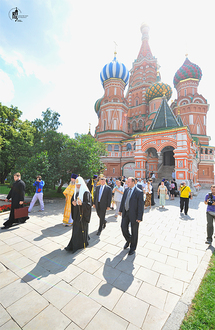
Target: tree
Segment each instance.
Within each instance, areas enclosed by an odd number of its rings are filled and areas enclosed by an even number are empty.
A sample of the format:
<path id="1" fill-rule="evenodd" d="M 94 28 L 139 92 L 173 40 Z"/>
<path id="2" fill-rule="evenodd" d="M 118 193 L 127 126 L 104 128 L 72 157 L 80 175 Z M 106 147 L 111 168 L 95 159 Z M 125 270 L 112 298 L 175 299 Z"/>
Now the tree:
<path id="1" fill-rule="evenodd" d="M 50 188 L 52 184 L 53 180 L 50 171 L 50 165 L 47 152 L 43 152 L 35 154 L 31 157 L 25 157 L 19 158 L 13 170 L 12 174 L 16 172 L 21 172 L 21 176 L 24 181 L 26 185 L 26 192 L 31 193 L 35 192 L 35 188 L 33 185 L 34 181 L 35 183 L 36 177 L 37 175 L 41 175 L 43 180 L 45 181 L 45 188 Z M 13 182 L 13 175 L 11 175 L 10 181 Z"/>
<path id="2" fill-rule="evenodd" d="M 35 129 L 29 121 L 22 122 L 20 119 L 22 112 L 16 107 L 11 106 L 10 108 L 3 106 L 0 102 L 0 137 L 1 135 L 0 144 L 0 179 L 1 183 L 4 183 L 5 179 L 10 172 L 14 167 L 18 159 L 23 157 L 32 155 L 32 149 L 34 138 L 34 133 Z"/>
<path id="3" fill-rule="evenodd" d="M 44 119 L 35 119 L 32 123 L 36 130 L 35 137 L 35 142 L 39 143 L 38 147 L 39 146 L 41 146 L 40 143 L 41 142 L 42 142 L 44 137 L 46 133 L 50 131 L 55 131 L 55 133 L 61 124 L 59 121 L 60 114 L 51 110 L 49 107 L 45 112 L 42 112 L 42 118 Z"/>
<path id="4" fill-rule="evenodd" d="M 61 185 L 58 188 L 58 192 L 60 192 L 63 184 L 69 181 L 72 172 L 80 175 L 85 178 L 92 178 L 95 173 L 101 173 L 104 169 L 104 164 L 101 162 L 100 157 L 106 154 L 105 145 L 95 140 L 92 136 L 88 135 L 79 135 L 74 139 L 67 139 L 63 147 L 59 156 L 59 172 Z"/>

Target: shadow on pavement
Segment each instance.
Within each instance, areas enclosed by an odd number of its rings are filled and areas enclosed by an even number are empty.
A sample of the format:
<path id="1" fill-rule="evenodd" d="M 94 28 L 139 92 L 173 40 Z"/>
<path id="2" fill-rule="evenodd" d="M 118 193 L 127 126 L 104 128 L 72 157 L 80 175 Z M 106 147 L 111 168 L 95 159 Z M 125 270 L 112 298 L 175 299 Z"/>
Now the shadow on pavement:
<path id="1" fill-rule="evenodd" d="M 123 259 L 125 255 L 126 255 L 128 251 L 124 250 L 117 255 L 112 260 L 109 258 L 106 259 L 103 270 L 103 276 L 106 281 L 106 283 L 102 285 L 99 289 L 99 294 L 102 296 L 108 296 L 111 292 L 113 288 L 113 286 L 125 292 L 130 286 L 132 283 L 134 279 L 134 277 L 132 273 L 134 269 L 134 267 L 133 262 L 134 258 L 130 259 L 130 257 L 126 258 L 125 260 Z M 113 279 L 114 276 L 115 276 L 116 276 L 116 280 Z M 114 268 L 118 265 L 118 269 Z M 111 286 L 110 283 L 114 283 Z M 114 275 L 114 271 L 115 271 L 115 275 Z M 116 273 L 117 271 L 118 273 L 117 275 Z"/>
<path id="2" fill-rule="evenodd" d="M 39 241 L 47 237 L 56 237 L 66 233 L 70 231 L 72 227 L 73 226 L 63 226 L 63 224 L 61 223 L 54 226 L 49 227 L 41 230 L 42 234 L 33 240 L 35 241 Z"/>

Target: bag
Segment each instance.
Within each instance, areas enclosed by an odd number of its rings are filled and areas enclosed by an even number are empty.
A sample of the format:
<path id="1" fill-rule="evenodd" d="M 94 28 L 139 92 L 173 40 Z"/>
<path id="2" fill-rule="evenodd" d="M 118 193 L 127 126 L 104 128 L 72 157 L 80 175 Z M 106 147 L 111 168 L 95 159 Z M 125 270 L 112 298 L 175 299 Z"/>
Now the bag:
<path id="1" fill-rule="evenodd" d="M 215 212 L 211 211 L 207 212 L 213 217 L 215 218 Z"/>
<path id="2" fill-rule="evenodd" d="M 169 196 L 170 195 L 166 194 L 165 199 L 168 200 L 169 200 Z"/>
<path id="3" fill-rule="evenodd" d="M 14 209 L 14 219 L 22 218 L 24 217 L 28 217 L 28 207 L 20 207 L 22 208 Z"/>

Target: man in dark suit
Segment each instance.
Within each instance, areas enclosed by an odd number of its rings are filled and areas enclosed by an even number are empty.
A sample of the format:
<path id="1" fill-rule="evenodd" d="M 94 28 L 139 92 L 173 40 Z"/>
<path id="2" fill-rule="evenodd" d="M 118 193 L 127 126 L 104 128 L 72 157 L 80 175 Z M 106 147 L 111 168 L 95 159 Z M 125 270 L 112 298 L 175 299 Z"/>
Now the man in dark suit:
<path id="1" fill-rule="evenodd" d="M 138 178 L 135 178 L 135 184 L 137 188 L 143 191 L 143 186 L 142 185 L 138 180 Z"/>
<path id="2" fill-rule="evenodd" d="M 12 226 L 13 224 L 14 223 L 25 222 L 25 219 L 26 221 L 28 217 L 26 218 L 16 219 L 15 221 L 14 216 L 14 209 L 19 209 L 17 208 L 23 207 L 25 191 L 25 183 L 21 180 L 21 176 L 20 173 L 15 173 L 14 176 L 14 182 L 12 187 L 6 199 L 7 202 L 10 199 L 12 199 L 11 209 L 9 219 L 3 225 L 5 226 L 1 228 L 4 229 L 6 229 Z"/>
<path id="3" fill-rule="evenodd" d="M 106 185 L 106 179 L 104 175 L 100 175 L 100 185 L 97 186 L 95 191 L 94 198 L 94 202 L 93 207 L 97 209 L 96 210 L 98 216 L 100 220 L 100 222 L 98 230 L 97 235 L 100 235 L 103 228 L 104 229 L 106 225 L 105 215 L 106 213 L 106 210 L 110 210 L 110 208 L 112 197 L 112 191 L 110 187 Z"/>
<path id="4" fill-rule="evenodd" d="M 121 203 L 119 211 L 119 215 L 122 215 L 121 229 L 124 237 L 125 237 L 126 241 L 124 249 L 128 248 L 130 244 L 130 248 L 129 255 L 134 254 L 137 246 L 139 224 L 142 220 L 144 209 L 143 192 L 135 186 L 135 179 L 132 177 L 128 177 L 127 182 L 128 188 L 125 189 Z M 131 233 L 130 235 L 129 228 L 129 223 L 131 223 Z"/>

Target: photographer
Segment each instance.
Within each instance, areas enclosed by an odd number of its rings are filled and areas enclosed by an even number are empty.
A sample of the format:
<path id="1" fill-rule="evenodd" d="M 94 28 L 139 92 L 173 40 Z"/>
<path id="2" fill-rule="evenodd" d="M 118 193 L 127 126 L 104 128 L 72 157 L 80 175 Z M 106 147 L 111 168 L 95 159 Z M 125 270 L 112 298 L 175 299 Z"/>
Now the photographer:
<path id="1" fill-rule="evenodd" d="M 186 183 L 183 181 L 180 186 L 180 210 L 181 214 L 184 208 L 184 213 L 186 216 L 188 211 L 189 205 L 189 198 L 193 199 L 192 198 L 192 195 L 191 190 L 189 186 L 186 186 Z"/>
<path id="2" fill-rule="evenodd" d="M 44 211 L 43 193 L 43 187 L 45 184 L 40 175 L 38 175 L 35 182 L 34 181 L 33 186 L 36 186 L 36 192 L 31 201 L 28 211 L 30 213 L 34 205 L 37 200 L 38 199 L 40 203 L 41 210 L 39 211 Z"/>
<path id="3" fill-rule="evenodd" d="M 205 243 L 207 244 L 211 244 L 212 242 L 212 238 L 214 230 L 213 221 L 215 218 L 215 185 L 212 185 L 211 188 L 211 192 L 206 195 L 205 198 L 205 202 L 204 202 L 207 206 L 207 212 L 206 210 L 207 220 L 207 239 Z"/>

